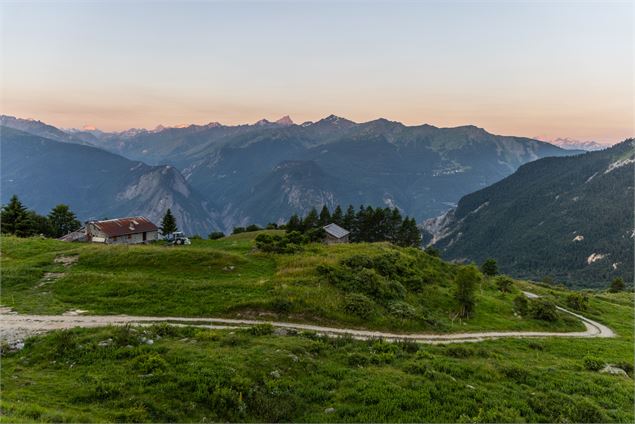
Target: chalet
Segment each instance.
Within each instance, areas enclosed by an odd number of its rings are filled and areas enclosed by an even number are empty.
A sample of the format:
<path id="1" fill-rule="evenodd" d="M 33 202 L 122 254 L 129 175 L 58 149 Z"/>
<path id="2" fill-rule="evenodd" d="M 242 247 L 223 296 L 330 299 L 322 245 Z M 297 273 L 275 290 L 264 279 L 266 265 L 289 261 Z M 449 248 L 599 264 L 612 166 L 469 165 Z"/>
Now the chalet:
<path id="1" fill-rule="evenodd" d="M 337 224 L 332 223 L 323 227 L 325 234 L 324 243 L 328 244 L 349 243 L 349 238 L 350 232 L 337 225 Z"/>
<path id="2" fill-rule="evenodd" d="M 159 239 L 159 228 L 147 218 L 143 217 L 129 217 L 127 218 L 122 218 L 98 221 L 89 221 L 86 223 L 85 230 L 87 241 L 111 244 L 133 244 L 144 243 L 157 240 Z"/>

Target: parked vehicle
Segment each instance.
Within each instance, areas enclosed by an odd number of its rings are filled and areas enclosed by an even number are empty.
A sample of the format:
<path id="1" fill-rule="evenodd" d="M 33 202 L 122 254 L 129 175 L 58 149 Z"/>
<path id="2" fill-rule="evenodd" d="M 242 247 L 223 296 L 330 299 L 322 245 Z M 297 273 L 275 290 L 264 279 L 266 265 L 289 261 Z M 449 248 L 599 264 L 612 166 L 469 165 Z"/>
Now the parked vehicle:
<path id="1" fill-rule="evenodd" d="M 168 234 L 165 238 L 165 240 L 171 245 L 189 245 L 192 243 L 191 242 L 189 238 L 185 236 L 183 232 L 178 231 Z"/>

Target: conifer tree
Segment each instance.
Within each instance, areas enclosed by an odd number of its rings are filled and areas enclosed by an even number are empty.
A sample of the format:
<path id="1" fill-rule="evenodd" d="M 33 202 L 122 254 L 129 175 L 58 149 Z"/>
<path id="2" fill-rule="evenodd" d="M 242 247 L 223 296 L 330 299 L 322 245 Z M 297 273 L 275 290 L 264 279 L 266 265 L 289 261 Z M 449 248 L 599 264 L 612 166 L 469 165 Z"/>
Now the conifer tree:
<path id="1" fill-rule="evenodd" d="M 345 216 L 343 218 L 343 222 L 342 220 L 343 227 L 352 233 L 354 233 L 354 229 L 356 218 L 355 210 L 353 206 L 349 205 L 346 212 Z"/>
<path id="2" fill-rule="evenodd" d="M 331 224 L 331 217 L 330 212 L 326 205 L 324 205 L 321 210 L 319 216 L 319 220 L 320 226 L 324 226 L 329 224 L 330 222 Z"/>
<path id="3" fill-rule="evenodd" d="M 170 209 L 167 210 L 162 220 L 160 230 L 163 235 L 167 235 L 172 233 L 178 231 L 176 221 Z"/>
<path id="4" fill-rule="evenodd" d="M 303 230 L 306 231 L 318 227 L 320 220 L 319 222 L 319 217 L 316 209 L 312 208 L 304 219 L 303 222 Z"/>
<path id="5" fill-rule="evenodd" d="M 299 218 L 297 214 L 293 214 L 290 218 L 287 224 L 286 229 L 288 232 L 295 231 L 301 231 L 302 229 L 302 222 L 300 218 Z"/>
<path id="6" fill-rule="evenodd" d="M 0 216 L 1 228 L 1 232 L 7 234 L 13 234 L 19 237 L 26 237 L 30 235 L 31 221 L 27 209 L 21 202 L 16 195 L 13 195 L 8 204 L 3 207 Z"/>
<path id="7" fill-rule="evenodd" d="M 48 216 L 48 220 L 50 227 L 50 235 L 56 238 L 61 237 L 80 228 L 81 224 L 76 218 L 76 216 L 70 209 L 68 205 L 63 204 L 59 204 L 52 209 Z"/>
<path id="8" fill-rule="evenodd" d="M 342 208 L 338 205 L 337 205 L 331 217 L 331 221 L 336 224 L 340 226 L 344 226 L 344 221 L 343 223 L 344 218 Z"/>

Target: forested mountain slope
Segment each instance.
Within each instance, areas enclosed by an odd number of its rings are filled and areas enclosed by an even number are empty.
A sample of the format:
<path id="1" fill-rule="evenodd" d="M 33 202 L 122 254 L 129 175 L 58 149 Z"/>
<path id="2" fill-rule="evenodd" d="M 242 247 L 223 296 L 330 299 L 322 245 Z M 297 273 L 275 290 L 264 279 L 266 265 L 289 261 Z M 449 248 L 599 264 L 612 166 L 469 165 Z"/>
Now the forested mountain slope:
<path id="1" fill-rule="evenodd" d="M 571 157 L 542 159 L 522 166 L 515 173 L 496 184 L 461 198 L 457 208 L 445 215 L 427 222 L 425 227 L 433 235 L 432 244 L 443 251 L 443 256 L 450 259 L 481 261 L 488 257 L 496 258 L 503 271 L 518 277 L 540 278 L 549 276 L 572 287 L 603 287 L 614 277 L 622 277 L 628 282 L 633 282 L 633 217 L 634 147 L 631 139 L 605 150 Z"/>

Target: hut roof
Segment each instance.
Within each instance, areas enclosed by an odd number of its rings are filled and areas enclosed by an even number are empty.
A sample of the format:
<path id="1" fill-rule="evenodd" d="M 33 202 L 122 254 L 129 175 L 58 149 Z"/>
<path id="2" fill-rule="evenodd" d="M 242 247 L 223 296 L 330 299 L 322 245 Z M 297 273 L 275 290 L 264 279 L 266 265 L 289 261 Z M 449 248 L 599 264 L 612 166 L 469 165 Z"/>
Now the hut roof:
<path id="1" fill-rule="evenodd" d="M 336 224 L 332 223 L 323 227 L 327 234 L 339 239 L 344 237 L 349 234 L 350 234 L 350 232 L 339 226 Z"/>

